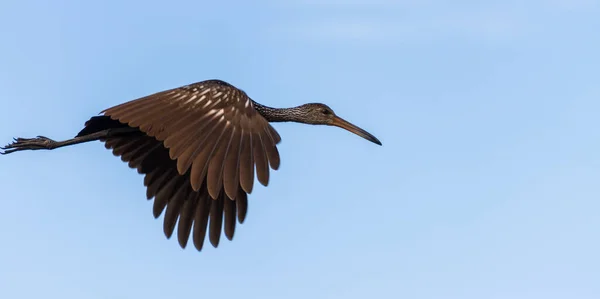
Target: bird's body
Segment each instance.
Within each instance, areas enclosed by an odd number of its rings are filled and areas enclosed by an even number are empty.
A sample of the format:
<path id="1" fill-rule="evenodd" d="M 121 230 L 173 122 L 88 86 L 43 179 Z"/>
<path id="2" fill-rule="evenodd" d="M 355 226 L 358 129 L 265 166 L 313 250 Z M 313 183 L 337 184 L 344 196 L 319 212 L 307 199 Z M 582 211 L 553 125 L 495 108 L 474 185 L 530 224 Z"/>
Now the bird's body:
<path id="1" fill-rule="evenodd" d="M 282 139 L 269 122 L 291 121 L 312 124 L 334 125 L 347 129 L 377 144 L 382 145 L 374 136 L 336 116 L 330 108 L 323 104 L 306 104 L 298 107 L 281 109 L 264 106 L 254 101 L 241 90 L 221 80 L 208 80 L 160 92 L 103 110 L 101 116 L 91 117 L 75 138 L 58 142 L 42 136 L 30 139 L 18 138 L 11 144 L 3 148 L 6 154 L 22 150 L 53 149 L 74 144 L 98 140 L 104 142 L 106 148 L 144 176 L 148 199 L 154 198 L 153 215 L 158 218 L 166 208 L 163 227 L 166 237 L 171 238 L 178 220 L 177 233 L 179 243 L 182 248 L 186 247 L 190 234 L 197 249 L 201 251 L 207 232 L 212 246 L 218 246 L 222 229 L 229 240 L 233 238 L 236 222 L 243 223 L 248 207 L 247 195 L 252 191 L 255 178 L 264 186 L 268 186 L 270 169 L 277 170 L 281 162 L 277 145 Z"/>

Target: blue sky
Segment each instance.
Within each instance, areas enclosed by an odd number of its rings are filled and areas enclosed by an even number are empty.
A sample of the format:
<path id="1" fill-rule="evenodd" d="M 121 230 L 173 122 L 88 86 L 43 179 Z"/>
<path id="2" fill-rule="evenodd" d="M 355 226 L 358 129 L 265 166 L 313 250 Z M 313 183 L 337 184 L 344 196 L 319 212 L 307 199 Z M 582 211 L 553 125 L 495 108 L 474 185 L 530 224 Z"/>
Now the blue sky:
<path id="1" fill-rule="evenodd" d="M 279 148 L 282 158 L 281 168 L 272 175 L 269 187 L 259 187 L 251 194 L 247 221 L 238 228 L 234 240 L 198 253 L 192 247 L 181 251 L 175 239 L 166 240 L 162 232 L 162 218 L 154 220 L 140 176 L 96 142 L 48 152 L 22 152 L 0 158 L 2 245 L 0 249 L 0 298 L 139 298 L 192 297 L 213 298 L 579 298 L 600 298 L 600 217 L 600 118 L 600 55 L 600 3 L 591 0 L 519 1 L 327 1 L 307 0 L 246 2 L 186 1 L 4 1 L 0 5 L 0 102 L 0 144 L 8 143 L 12 137 L 43 135 L 58 139 L 72 138 L 88 118 L 113 105 L 165 89 L 211 78 L 223 79 L 245 90 L 254 100 L 277 108 L 324 101 L 343 117 L 368 130 L 384 142 L 381 148 L 340 129 L 286 123 L 274 125 L 283 139 Z"/>

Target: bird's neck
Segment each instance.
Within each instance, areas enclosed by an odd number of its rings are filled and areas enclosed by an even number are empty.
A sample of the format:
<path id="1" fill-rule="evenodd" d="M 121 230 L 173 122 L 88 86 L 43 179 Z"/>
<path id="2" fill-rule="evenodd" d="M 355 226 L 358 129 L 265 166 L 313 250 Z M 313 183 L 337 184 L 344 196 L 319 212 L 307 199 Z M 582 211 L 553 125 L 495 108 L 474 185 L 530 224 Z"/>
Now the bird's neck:
<path id="1" fill-rule="evenodd" d="M 275 108 L 262 105 L 254 102 L 254 106 L 258 113 L 262 115 L 267 121 L 272 122 L 303 122 L 302 114 L 302 110 L 299 109 L 299 107 L 285 108 Z"/>

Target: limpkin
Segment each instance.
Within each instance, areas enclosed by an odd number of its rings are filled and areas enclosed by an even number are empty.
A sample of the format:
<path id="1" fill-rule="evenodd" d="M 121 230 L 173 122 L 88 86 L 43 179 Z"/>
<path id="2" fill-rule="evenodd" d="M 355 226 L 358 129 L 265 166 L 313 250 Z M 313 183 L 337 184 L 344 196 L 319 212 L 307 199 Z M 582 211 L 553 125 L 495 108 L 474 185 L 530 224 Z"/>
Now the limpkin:
<path id="1" fill-rule="evenodd" d="M 185 249 L 191 233 L 194 246 L 198 251 L 202 250 L 207 231 L 211 245 L 217 248 L 223 228 L 227 239 L 233 240 L 236 222 L 243 223 L 247 213 L 247 199 L 253 188 L 254 174 L 262 185 L 268 186 L 270 168 L 277 170 L 281 164 L 277 145 L 282 139 L 269 122 L 294 122 L 317 125 L 327 125 L 341 127 L 379 145 L 380 141 L 371 134 L 339 117 L 325 104 L 311 103 L 291 108 L 273 108 L 256 103 L 242 90 L 222 80 L 206 80 L 159 92 L 106 109 L 86 122 L 83 129 L 72 139 L 56 141 L 40 135 L 35 138 L 15 138 L 12 143 L 2 148 L 4 154 L 25 150 L 50 150 L 66 146 L 99 140 L 117 156 L 144 176 L 147 199 L 153 199 L 153 215 L 157 219 L 166 208 L 163 225 L 163 231 L 167 238 L 171 237 L 178 221 L 177 237 L 180 247 Z"/>

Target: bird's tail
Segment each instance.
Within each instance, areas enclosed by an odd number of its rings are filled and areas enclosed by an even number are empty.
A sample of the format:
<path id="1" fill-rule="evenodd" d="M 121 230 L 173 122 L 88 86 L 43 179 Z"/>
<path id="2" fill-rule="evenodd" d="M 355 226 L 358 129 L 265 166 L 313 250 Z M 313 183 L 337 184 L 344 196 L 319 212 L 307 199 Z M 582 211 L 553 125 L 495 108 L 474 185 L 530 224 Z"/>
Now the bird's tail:
<path id="1" fill-rule="evenodd" d="M 94 116 L 85 123 L 85 127 L 75 136 L 80 137 L 88 135 L 109 129 L 121 128 L 128 127 L 128 125 L 120 122 L 117 120 L 112 119 L 108 116 Z"/>

